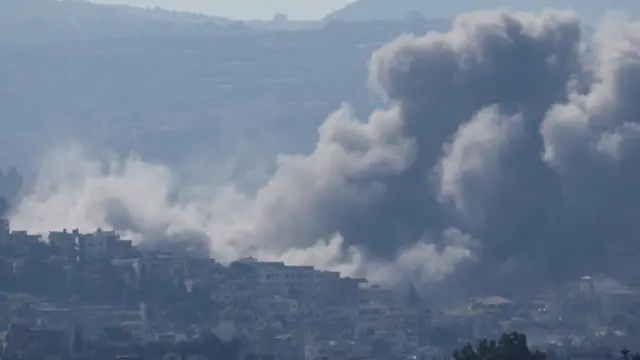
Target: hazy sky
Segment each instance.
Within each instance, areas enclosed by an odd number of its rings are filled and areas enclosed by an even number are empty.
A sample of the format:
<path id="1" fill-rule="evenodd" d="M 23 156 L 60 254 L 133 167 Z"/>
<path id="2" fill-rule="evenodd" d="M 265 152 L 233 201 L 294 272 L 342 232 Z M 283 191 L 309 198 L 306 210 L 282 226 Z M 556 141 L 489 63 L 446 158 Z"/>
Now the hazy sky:
<path id="1" fill-rule="evenodd" d="M 246 20 L 259 18 L 264 19 L 271 19 L 274 13 L 281 12 L 286 14 L 292 19 L 318 19 L 336 9 L 341 8 L 354 0 L 231 0 L 117 0 L 91 0 L 98 3 L 113 4 L 125 4 L 143 7 L 150 7 L 159 6 L 163 8 L 199 12 L 236 19 Z"/>

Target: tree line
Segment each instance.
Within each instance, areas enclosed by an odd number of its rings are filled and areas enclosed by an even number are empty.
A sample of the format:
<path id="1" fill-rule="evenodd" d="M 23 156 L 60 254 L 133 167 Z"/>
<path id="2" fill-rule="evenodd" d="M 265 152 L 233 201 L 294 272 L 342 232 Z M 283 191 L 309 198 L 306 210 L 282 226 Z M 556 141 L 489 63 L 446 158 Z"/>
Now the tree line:
<path id="1" fill-rule="evenodd" d="M 468 344 L 455 351 L 452 356 L 454 360 L 544 360 L 556 358 L 555 354 L 547 353 L 537 350 L 530 349 L 525 335 L 515 332 L 505 334 L 498 340 L 490 340 L 484 339 L 478 342 L 476 345 Z M 619 360 L 640 360 L 640 354 L 631 351 L 625 348 L 620 351 Z M 611 359 L 616 359 L 612 355 Z"/>

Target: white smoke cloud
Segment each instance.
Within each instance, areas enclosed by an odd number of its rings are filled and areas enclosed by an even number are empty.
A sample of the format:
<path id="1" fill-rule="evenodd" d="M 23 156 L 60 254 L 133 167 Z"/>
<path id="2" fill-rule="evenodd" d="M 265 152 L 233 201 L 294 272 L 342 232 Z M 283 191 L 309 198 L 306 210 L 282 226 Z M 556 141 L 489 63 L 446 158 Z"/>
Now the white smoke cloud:
<path id="1" fill-rule="evenodd" d="M 113 159 L 105 161 L 90 158 L 78 144 L 56 148 L 45 159 L 32 192 L 23 198 L 11 219 L 13 226 L 45 234 L 50 230 L 65 228 L 78 228 L 84 231 L 92 231 L 99 227 L 125 229 L 127 234 L 138 240 L 142 240 L 146 234 L 165 234 L 172 237 L 182 232 L 193 231 L 209 234 L 217 239 L 228 240 L 215 242 L 216 254 L 224 260 L 242 251 L 240 244 L 229 243 L 230 234 L 240 234 L 255 216 L 252 212 L 247 198 L 230 188 L 191 188 L 179 193 L 178 199 L 172 200 L 175 185 L 170 169 L 160 164 L 151 164 L 134 157 L 120 161 Z"/>
<path id="2" fill-rule="evenodd" d="M 20 203 L 11 219 L 13 226 L 45 234 L 52 229 L 76 228 L 90 232 L 99 227 L 125 230 L 124 234 L 138 241 L 154 241 L 154 236 L 178 239 L 182 233 L 199 234 L 207 239 L 212 256 L 227 263 L 243 256 L 255 256 L 264 260 L 281 260 L 293 265 L 311 264 L 323 269 L 339 271 L 345 275 L 365 276 L 376 282 L 391 284 L 418 276 L 422 281 L 439 280 L 452 273 L 456 263 L 474 258 L 468 246 L 474 243 L 469 237 L 452 229 L 442 235 L 445 245 L 440 249 L 425 239 L 400 253 L 395 260 L 377 261 L 370 259 L 364 248 L 344 245 L 342 237 L 338 234 L 325 240 L 321 236 L 327 229 L 319 229 L 317 203 L 335 201 L 355 207 L 364 206 L 385 191 L 382 183 L 375 183 L 355 189 L 349 182 L 360 177 L 378 176 L 401 171 L 410 163 L 412 142 L 400 136 L 398 120 L 393 111 L 375 113 L 367 123 L 353 118 L 352 110 L 346 105 L 329 117 L 320 129 L 320 138 L 315 152 L 308 156 L 282 156 L 273 178 L 251 198 L 232 187 L 182 186 L 175 183 L 170 169 L 161 164 L 152 164 L 135 157 L 103 161 L 90 157 L 79 144 L 60 147 L 51 152 L 44 160 L 33 189 Z"/>
<path id="3" fill-rule="evenodd" d="M 408 281 L 423 283 L 430 283 L 440 281 L 453 274 L 457 266 L 464 262 L 476 260 L 476 251 L 479 244 L 475 239 L 455 228 L 445 229 L 441 235 L 440 239 L 430 239 L 427 235 L 408 248 L 401 251 L 396 258 L 389 260 L 372 259 L 367 257 L 366 252 L 355 246 L 344 247 L 344 241 L 340 236 L 336 236 L 327 241 L 319 241 L 313 246 L 303 249 L 290 249 L 279 258 L 290 264 L 314 264 L 323 269 L 338 271 L 348 275 L 365 276 L 369 281 L 380 284 L 393 285 Z"/>
<path id="4" fill-rule="evenodd" d="M 388 284 L 396 284 L 408 279 L 414 282 L 429 283 L 443 280 L 453 273 L 460 264 L 477 259 L 476 251 L 479 244 L 474 238 L 454 228 L 444 230 L 440 240 L 440 246 L 428 238 L 424 238 L 404 251 L 393 261 L 382 262 L 378 261 L 373 261 L 367 264 L 366 276 L 370 281 Z"/>

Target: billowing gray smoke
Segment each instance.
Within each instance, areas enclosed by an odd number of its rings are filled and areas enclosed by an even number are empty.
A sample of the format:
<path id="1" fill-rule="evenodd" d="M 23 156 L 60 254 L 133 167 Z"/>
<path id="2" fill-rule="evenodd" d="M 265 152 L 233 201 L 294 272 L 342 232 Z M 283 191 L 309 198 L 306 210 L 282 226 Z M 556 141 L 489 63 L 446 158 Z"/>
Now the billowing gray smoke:
<path id="1" fill-rule="evenodd" d="M 348 105 L 331 115 L 321 127 L 313 154 L 281 157 L 272 179 L 251 198 L 227 188 L 184 190 L 182 196 L 173 197 L 168 169 L 134 160 L 113 164 L 108 175 L 76 153 L 72 163 L 82 164 L 67 175 L 43 170 L 39 187 L 27 197 L 14 218 L 16 223 L 35 228 L 71 226 L 73 220 L 81 226 L 114 226 L 112 218 L 125 229 L 140 235 L 194 233 L 207 235 L 213 255 L 223 258 L 250 254 L 326 266 L 387 281 L 418 278 L 430 283 L 448 278 L 448 283 L 486 291 L 518 290 L 517 284 L 533 287 L 581 273 L 610 269 L 616 249 L 635 247 L 640 200 L 634 186 L 640 179 L 639 146 L 640 26 L 619 21 L 616 26 L 603 27 L 594 41 L 583 37 L 579 18 L 569 13 L 549 12 L 534 14 L 499 11 L 460 15 L 449 33 L 402 37 L 376 51 L 370 63 L 370 83 L 388 102 L 388 108 L 374 113 L 367 121 L 356 120 Z M 65 207 L 72 216 L 60 215 Z"/>

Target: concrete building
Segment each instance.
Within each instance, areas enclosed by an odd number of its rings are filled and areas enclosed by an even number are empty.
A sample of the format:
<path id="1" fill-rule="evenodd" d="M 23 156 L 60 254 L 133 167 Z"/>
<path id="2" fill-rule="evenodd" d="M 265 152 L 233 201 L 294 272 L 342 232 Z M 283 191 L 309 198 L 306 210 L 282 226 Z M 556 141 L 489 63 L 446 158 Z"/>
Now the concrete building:
<path id="1" fill-rule="evenodd" d="M 260 280 L 267 292 L 281 295 L 304 296 L 308 296 L 312 295 L 315 288 L 315 269 L 311 266 L 285 266 L 284 263 L 267 264 L 259 268 L 260 276 Z"/>
<path id="2" fill-rule="evenodd" d="M 173 283 L 176 284 L 180 279 L 180 275 L 184 273 L 185 269 L 184 260 L 180 257 L 170 252 L 162 251 L 151 251 L 142 255 L 142 258 L 136 260 L 133 265 L 136 273 L 139 279 L 147 279 L 152 278 L 160 281 Z"/>
<path id="3" fill-rule="evenodd" d="M 22 252 L 28 252 L 29 249 L 42 241 L 42 237 L 40 235 L 30 234 L 23 230 L 21 231 L 12 231 L 9 233 L 4 235 L 3 238 L 4 245 L 16 248 Z"/>
<path id="4" fill-rule="evenodd" d="M 596 279 L 590 276 L 585 276 L 576 281 L 570 282 L 567 286 L 567 297 L 591 297 L 595 295 L 596 291 Z"/>
<path id="5" fill-rule="evenodd" d="M 19 358 L 32 356 L 36 355 L 38 359 L 55 359 L 68 354 L 71 352 L 71 342 L 70 340 L 71 334 L 61 330 L 54 330 L 34 328 L 26 324 L 12 324 L 8 332 L 5 334 L 2 349 L 3 358 Z"/>
<path id="6" fill-rule="evenodd" d="M 44 304 L 41 307 L 34 309 L 37 323 L 40 328 L 52 330 L 62 330 L 68 332 L 73 331 L 74 325 L 74 315 L 70 309 L 56 307 Z"/>
<path id="7" fill-rule="evenodd" d="M 514 302 L 508 299 L 498 296 L 486 296 L 488 297 L 473 298 L 470 303 L 468 307 L 469 311 L 476 312 L 497 314 L 507 312 L 513 309 L 514 305 Z"/>
<path id="8" fill-rule="evenodd" d="M 94 234 L 86 234 L 81 236 L 80 239 L 84 244 L 83 245 L 82 255 L 87 262 L 98 260 L 105 259 L 108 257 L 108 241 L 109 237 L 108 234 L 103 234 L 99 228 Z"/>
<path id="9" fill-rule="evenodd" d="M 78 231 L 76 230 L 69 232 L 65 229 L 62 231 L 53 231 L 49 232 L 48 238 L 49 242 L 55 249 L 58 255 L 62 256 L 70 260 L 76 261 L 77 255 L 77 243 Z"/>
<path id="10" fill-rule="evenodd" d="M 77 229 L 69 233 L 66 228 L 61 231 L 50 231 L 48 237 L 49 243 L 56 247 L 67 247 L 74 246 L 78 235 Z"/>

